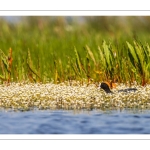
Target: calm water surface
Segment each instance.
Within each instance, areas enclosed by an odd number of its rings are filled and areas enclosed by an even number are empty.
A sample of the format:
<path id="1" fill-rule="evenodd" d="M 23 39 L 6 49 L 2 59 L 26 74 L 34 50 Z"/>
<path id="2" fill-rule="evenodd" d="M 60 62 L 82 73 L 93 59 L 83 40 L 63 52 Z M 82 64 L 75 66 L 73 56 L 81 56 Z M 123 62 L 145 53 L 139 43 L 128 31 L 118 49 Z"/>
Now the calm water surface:
<path id="1" fill-rule="evenodd" d="M 0 110 L 0 133 L 3 134 L 150 134 L 150 110 L 142 110 L 144 111 L 136 110 L 121 110 L 123 111 L 115 110 L 110 110 L 106 111 L 98 110 L 87 111 L 83 110 L 79 111 L 68 110 L 36 110 L 23 112 L 19 111 L 5 110 Z"/>

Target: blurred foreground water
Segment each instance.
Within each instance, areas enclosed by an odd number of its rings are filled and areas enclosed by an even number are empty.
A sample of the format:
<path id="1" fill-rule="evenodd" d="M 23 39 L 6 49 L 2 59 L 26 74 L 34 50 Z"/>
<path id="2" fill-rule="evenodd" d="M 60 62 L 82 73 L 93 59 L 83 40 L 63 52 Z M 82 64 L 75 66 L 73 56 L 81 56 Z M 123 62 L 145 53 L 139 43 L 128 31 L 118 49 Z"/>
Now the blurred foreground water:
<path id="1" fill-rule="evenodd" d="M 150 120 L 150 110 L 108 110 L 104 111 L 100 110 L 93 110 L 89 111 L 83 110 L 77 111 L 79 110 L 37 110 L 21 112 L 21 111 L 4 110 L 0 109 L 0 133 L 3 134 L 146 134 L 150 134 L 149 118 Z"/>

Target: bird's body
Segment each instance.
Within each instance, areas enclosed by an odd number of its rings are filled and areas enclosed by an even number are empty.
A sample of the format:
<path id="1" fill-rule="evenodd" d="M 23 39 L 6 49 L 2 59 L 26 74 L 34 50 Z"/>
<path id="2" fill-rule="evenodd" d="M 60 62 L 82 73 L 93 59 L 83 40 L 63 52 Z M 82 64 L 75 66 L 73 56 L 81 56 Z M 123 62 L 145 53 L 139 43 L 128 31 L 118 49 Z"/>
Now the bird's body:
<path id="1" fill-rule="evenodd" d="M 101 88 L 107 93 L 113 93 L 110 89 L 108 84 L 104 82 L 103 81 L 100 85 L 100 89 Z M 138 90 L 135 88 L 128 88 L 126 89 L 118 90 L 118 92 L 132 92 L 133 91 L 134 92 Z"/>
<path id="2" fill-rule="evenodd" d="M 134 92 L 138 90 L 135 88 L 128 88 L 126 89 L 118 90 L 118 92 L 132 92 L 133 91 Z"/>

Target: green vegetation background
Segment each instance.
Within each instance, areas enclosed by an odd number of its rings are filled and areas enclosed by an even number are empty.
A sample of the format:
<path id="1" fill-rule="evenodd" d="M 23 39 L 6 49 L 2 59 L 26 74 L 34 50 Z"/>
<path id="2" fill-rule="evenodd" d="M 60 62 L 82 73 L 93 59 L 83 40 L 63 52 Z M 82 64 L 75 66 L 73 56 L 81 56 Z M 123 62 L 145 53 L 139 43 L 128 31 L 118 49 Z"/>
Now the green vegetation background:
<path id="1" fill-rule="evenodd" d="M 149 46 L 150 42 L 150 16 L 145 16 L 127 17 L 123 16 L 117 17 L 113 16 L 93 17 L 95 16 L 81 17 L 57 17 L 31 16 L 29 17 L 20 17 L 20 21 L 15 22 L 8 22 L 1 17 L 0 22 L 0 79 L 1 83 L 6 82 L 19 82 L 23 81 L 36 82 L 44 82 L 42 83 L 51 82 L 57 83 L 69 80 L 73 80 L 84 81 L 88 83 L 93 82 L 107 81 L 120 82 L 127 82 L 131 83 L 135 81 L 139 84 L 144 85 L 150 82 L 150 50 Z"/>

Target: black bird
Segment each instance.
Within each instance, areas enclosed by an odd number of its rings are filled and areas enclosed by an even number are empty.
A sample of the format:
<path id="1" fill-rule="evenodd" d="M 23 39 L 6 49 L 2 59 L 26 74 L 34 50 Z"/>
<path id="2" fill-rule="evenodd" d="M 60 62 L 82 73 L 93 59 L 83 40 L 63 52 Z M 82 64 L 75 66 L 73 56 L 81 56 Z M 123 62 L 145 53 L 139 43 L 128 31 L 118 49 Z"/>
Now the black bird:
<path id="1" fill-rule="evenodd" d="M 107 93 L 113 93 L 110 89 L 108 84 L 104 82 L 103 81 L 100 85 L 100 89 L 101 88 Z M 134 91 L 134 92 L 138 90 L 135 88 L 128 88 L 126 89 L 118 90 L 118 92 L 130 92 Z"/>

